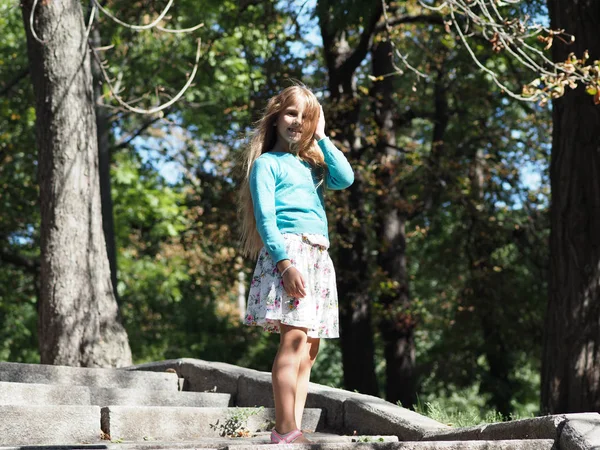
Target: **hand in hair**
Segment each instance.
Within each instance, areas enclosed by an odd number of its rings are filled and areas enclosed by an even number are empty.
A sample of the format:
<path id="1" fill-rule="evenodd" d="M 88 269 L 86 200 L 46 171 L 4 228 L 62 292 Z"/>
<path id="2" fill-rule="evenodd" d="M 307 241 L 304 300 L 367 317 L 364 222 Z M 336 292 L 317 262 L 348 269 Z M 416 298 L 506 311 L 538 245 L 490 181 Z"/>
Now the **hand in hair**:
<path id="1" fill-rule="evenodd" d="M 324 114 L 322 106 L 320 106 L 320 114 L 314 136 L 316 140 L 320 140 L 324 138 L 326 136 L 325 133 L 325 121 Z"/>

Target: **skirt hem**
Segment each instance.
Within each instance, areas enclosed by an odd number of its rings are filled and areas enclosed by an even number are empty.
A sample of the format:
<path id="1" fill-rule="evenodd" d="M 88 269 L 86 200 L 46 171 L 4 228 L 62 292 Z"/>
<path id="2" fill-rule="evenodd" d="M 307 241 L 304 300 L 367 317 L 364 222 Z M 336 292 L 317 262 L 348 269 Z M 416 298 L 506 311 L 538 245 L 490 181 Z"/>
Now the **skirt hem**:
<path id="1" fill-rule="evenodd" d="M 307 328 L 307 335 L 312 338 L 329 339 L 334 339 L 339 338 L 339 333 L 336 334 L 332 333 L 324 335 L 319 335 L 318 329 L 308 326 L 301 324 L 299 325 L 294 323 L 282 322 L 277 319 L 268 319 L 259 322 L 255 321 L 251 323 L 246 322 L 245 324 L 249 326 L 254 326 L 263 328 L 263 330 L 267 332 L 276 334 L 280 334 L 280 329 L 279 327 L 281 323 L 289 326 L 297 328 Z"/>

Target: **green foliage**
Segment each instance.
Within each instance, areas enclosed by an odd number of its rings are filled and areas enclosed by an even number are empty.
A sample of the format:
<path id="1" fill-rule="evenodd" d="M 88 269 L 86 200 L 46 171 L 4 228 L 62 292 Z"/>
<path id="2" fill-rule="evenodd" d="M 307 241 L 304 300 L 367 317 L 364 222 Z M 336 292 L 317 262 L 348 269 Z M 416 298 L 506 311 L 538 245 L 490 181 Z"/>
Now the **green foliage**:
<path id="1" fill-rule="evenodd" d="M 37 343 L 37 313 L 36 309 L 37 293 L 36 261 L 39 254 L 38 229 L 39 220 L 38 201 L 38 189 L 36 181 L 36 161 L 33 98 L 32 90 L 26 73 L 27 65 L 25 42 L 20 10 L 17 3 L 0 2 L 0 28 L 3 36 L 0 45 L 0 90 L 7 89 L 0 98 L 0 261 L 4 255 L 14 262 L 7 264 L 2 261 L 0 273 L 0 360 L 28 362 L 38 362 Z"/>
<path id="2" fill-rule="evenodd" d="M 319 353 L 312 370 L 311 375 L 311 381 L 317 383 L 332 387 L 343 388 L 343 373 L 342 360 L 339 340 L 322 339 L 320 344 Z"/>
<path id="3" fill-rule="evenodd" d="M 327 25 L 329 34 L 341 30 L 345 30 L 354 47 L 360 37 L 360 32 L 365 25 L 379 6 L 377 2 L 365 2 L 361 0 L 318 0 L 316 7 L 323 11 L 327 11 L 330 21 Z"/>
<path id="4" fill-rule="evenodd" d="M 462 427 L 527 418 L 531 418 L 538 413 L 539 405 L 536 392 L 529 395 L 526 403 L 517 401 L 519 394 L 515 395 L 512 405 L 514 410 L 509 416 L 505 416 L 496 410 L 489 407 L 489 394 L 481 395 L 481 389 L 478 382 L 462 387 L 453 384 L 449 384 L 431 389 L 431 383 L 435 384 L 434 376 L 430 376 L 422 386 L 422 393 L 419 397 L 418 402 L 414 407 L 415 411 L 442 423 L 455 427 Z M 526 366 L 518 371 L 518 376 L 523 378 L 524 385 L 528 385 L 539 390 L 539 371 L 534 371 L 531 366 Z"/>
<path id="5" fill-rule="evenodd" d="M 351 442 L 361 443 L 380 442 L 384 442 L 384 437 L 374 438 L 371 436 L 358 436 L 352 438 Z"/>
<path id="6" fill-rule="evenodd" d="M 117 241 L 123 244 L 132 240 L 132 234 L 144 232 L 144 244 L 153 249 L 162 241 L 167 238 L 176 236 L 185 229 L 184 209 L 181 205 L 185 197 L 182 192 L 178 192 L 161 182 L 160 176 L 149 166 L 142 163 L 139 154 L 115 154 L 115 169 L 113 177 L 113 195 L 115 199 L 115 227 L 117 231 Z"/>
<path id="7" fill-rule="evenodd" d="M 488 423 L 502 422 L 504 420 L 502 415 L 496 411 L 482 411 L 478 406 L 471 404 L 466 404 L 458 407 L 453 405 L 452 399 L 460 403 L 465 403 L 464 398 L 475 393 L 464 390 L 454 394 L 449 402 L 442 400 L 433 403 L 429 402 L 422 404 L 415 405 L 415 411 L 441 423 L 455 427 L 465 427 L 478 425 Z"/>
<path id="8" fill-rule="evenodd" d="M 215 288 L 208 279 L 198 279 L 193 266 L 194 249 L 186 250 L 184 239 L 192 224 L 187 216 L 186 195 L 178 188 L 170 186 L 149 166 L 143 163 L 136 153 L 122 153 L 117 156 L 113 186 L 115 221 L 118 231 L 117 236 L 119 275 L 119 292 L 122 303 L 121 307 L 136 360 L 143 361 L 185 356 L 199 355 L 212 332 L 225 335 L 232 326 L 228 323 L 227 316 L 219 317 L 215 315 L 216 297 L 223 292 Z M 228 346 L 226 338 L 222 345 Z"/>
<path id="9" fill-rule="evenodd" d="M 179 284 L 189 278 L 182 257 L 165 258 L 163 253 L 166 243 L 183 230 L 182 209 L 179 205 L 183 200 L 183 195 L 174 191 L 163 183 L 156 172 L 143 164 L 137 154 L 117 154 L 113 180 L 113 190 L 116 234 L 119 272 L 118 291 L 122 300 L 121 311 L 129 334 L 131 347 L 137 357 L 146 352 L 142 359 L 160 359 L 171 344 L 173 320 L 162 321 L 165 309 L 181 301 L 182 297 Z M 143 342 L 154 341 L 147 350 Z"/>
<path id="10" fill-rule="evenodd" d="M 428 410 L 429 407 L 441 414 L 451 417 L 463 415 L 467 417 L 471 417 L 470 422 L 476 419 L 481 422 L 488 421 L 489 415 L 497 416 L 498 420 L 504 420 L 531 417 L 538 414 L 539 408 L 539 368 L 524 360 L 519 361 L 522 366 L 513 374 L 517 381 L 511 404 L 512 411 L 508 414 L 503 414 L 493 407 L 490 402 L 492 394 L 481 388 L 481 376 L 487 372 L 485 357 L 481 355 L 475 363 L 477 367 L 471 371 L 463 366 L 462 370 L 467 377 L 470 372 L 474 374 L 470 380 L 457 383 L 450 377 L 441 376 L 438 365 L 434 363 L 432 372 L 423 376 L 417 405 L 414 405 L 417 411 L 434 418 Z M 451 419 L 435 419 L 445 423 L 450 423 Z M 455 426 L 467 426 L 463 423 L 453 422 Z"/>
<path id="11" fill-rule="evenodd" d="M 37 322 L 36 293 L 32 285 L 32 277 L 20 271 L 5 266 L 0 274 L 0 361 L 8 361 L 32 363 L 39 362 L 39 355 L 37 351 Z"/>
<path id="12" fill-rule="evenodd" d="M 247 427 L 247 422 L 249 418 L 260 413 L 264 409 L 263 407 L 247 408 L 240 408 L 238 407 L 228 412 L 228 416 L 221 424 L 221 419 L 218 419 L 216 423 L 210 424 L 210 428 L 218 432 L 221 437 L 250 437 L 250 431 Z M 270 428 L 267 424 L 264 429 Z"/>

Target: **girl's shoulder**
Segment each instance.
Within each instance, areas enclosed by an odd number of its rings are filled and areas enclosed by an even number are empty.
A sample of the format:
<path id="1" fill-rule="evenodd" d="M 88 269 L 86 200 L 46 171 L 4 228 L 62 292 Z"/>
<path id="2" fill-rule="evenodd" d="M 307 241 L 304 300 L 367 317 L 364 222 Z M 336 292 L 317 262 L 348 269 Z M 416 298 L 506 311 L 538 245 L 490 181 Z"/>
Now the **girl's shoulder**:
<path id="1" fill-rule="evenodd" d="M 263 159 L 280 160 L 284 158 L 286 158 L 290 156 L 294 156 L 290 153 L 286 152 L 280 152 L 268 151 L 266 152 L 261 154 L 257 160 L 259 159 Z"/>
<path id="2" fill-rule="evenodd" d="M 254 161 L 255 166 L 260 167 L 272 167 L 278 164 L 278 160 L 271 152 L 267 152 L 262 154 Z"/>
<path id="3" fill-rule="evenodd" d="M 278 174 L 280 171 L 280 153 L 269 152 L 265 152 L 258 157 L 254 162 L 252 166 L 252 172 L 258 173 L 268 171 L 274 174 Z"/>
<path id="4" fill-rule="evenodd" d="M 254 163 L 258 167 L 272 167 L 270 168 L 279 167 L 285 163 L 286 158 L 289 158 L 290 154 L 283 152 L 265 152 L 256 159 Z"/>

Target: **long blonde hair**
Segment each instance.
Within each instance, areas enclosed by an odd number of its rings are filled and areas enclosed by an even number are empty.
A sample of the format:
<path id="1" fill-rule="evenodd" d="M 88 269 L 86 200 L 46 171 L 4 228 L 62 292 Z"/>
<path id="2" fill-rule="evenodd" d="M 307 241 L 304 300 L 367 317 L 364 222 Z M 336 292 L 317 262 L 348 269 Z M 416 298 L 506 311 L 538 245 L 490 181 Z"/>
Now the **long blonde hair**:
<path id="1" fill-rule="evenodd" d="M 299 158 L 309 163 L 311 167 L 320 169 L 322 179 L 324 175 L 326 166 L 322 152 L 314 140 L 314 136 L 320 113 L 320 105 L 316 97 L 310 90 L 303 86 L 294 85 L 286 88 L 268 101 L 263 117 L 258 121 L 250 136 L 250 141 L 242 155 L 242 180 L 239 198 L 238 210 L 241 221 L 241 247 L 243 255 L 256 258 L 263 245 L 257 229 L 249 183 L 249 178 L 253 163 L 262 154 L 271 150 L 277 141 L 276 122 L 280 113 L 291 105 L 297 105 L 300 101 L 304 101 L 304 108 L 300 139 L 296 144 L 290 144 L 291 152 L 297 154 Z"/>

